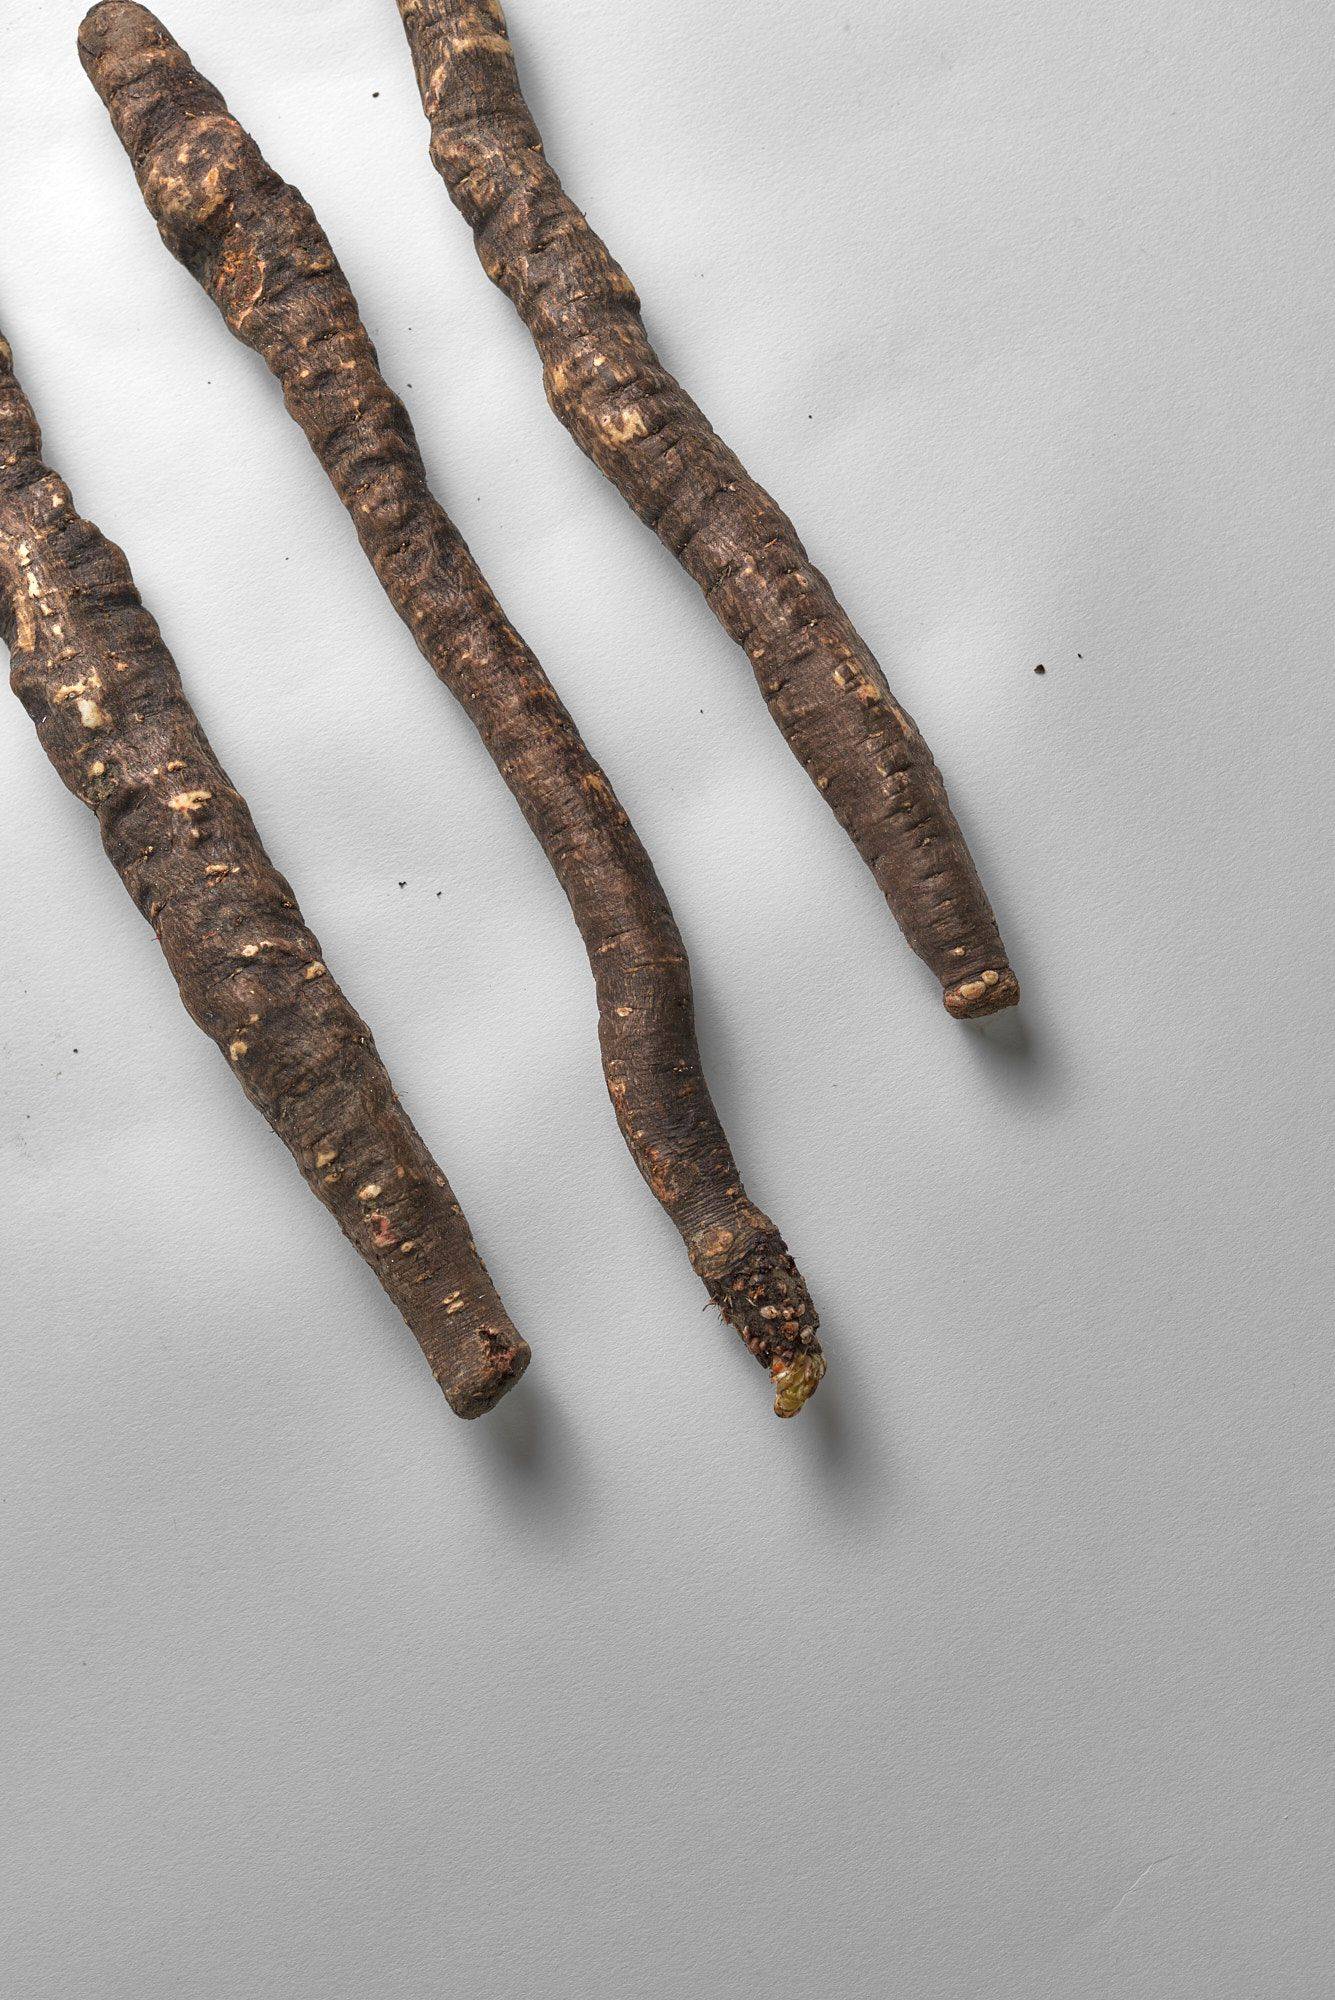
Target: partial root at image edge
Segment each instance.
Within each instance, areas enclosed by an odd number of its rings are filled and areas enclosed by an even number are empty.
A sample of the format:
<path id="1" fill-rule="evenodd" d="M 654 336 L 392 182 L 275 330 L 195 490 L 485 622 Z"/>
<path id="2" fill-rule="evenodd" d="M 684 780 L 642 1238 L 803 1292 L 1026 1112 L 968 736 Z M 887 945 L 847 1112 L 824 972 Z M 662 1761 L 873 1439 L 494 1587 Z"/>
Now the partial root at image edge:
<path id="1" fill-rule="evenodd" d="M 160 944 L 187 1012 L 206 1034 L 416 1337 L 447 1402 L 463 1418 L 481 1417 L 522 1377 L 530 1357 L 489 1277 L 452 1189 L 400 1103 L 365 1024 L 338 985 L 285 880 L 274 868 L 249 812 L 202 731 L 156 623 L 143 605 L 123 554 L 78 513 L 68 487 L 44 461 L 37 419 L 14 374 L 12 350 L 0 336 L 0 635 L 11 651 L 12 682 L 60 779 L 96 816 L 107 856 Z"/>

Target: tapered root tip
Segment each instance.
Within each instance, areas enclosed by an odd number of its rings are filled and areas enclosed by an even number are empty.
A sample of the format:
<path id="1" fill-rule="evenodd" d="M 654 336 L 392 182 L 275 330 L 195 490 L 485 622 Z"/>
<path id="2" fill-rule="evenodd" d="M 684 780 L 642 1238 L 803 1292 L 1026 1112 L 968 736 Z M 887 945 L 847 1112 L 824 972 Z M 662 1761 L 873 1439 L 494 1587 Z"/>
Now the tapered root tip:
<path id="1" fill-rule="evenodd" d="M 774 1413 L 783 1420 L 797 1415 L 816 1390 L 825 1374 L 827 1364 L 822 1351 L 802 1351 L 790 1363 L 774 1362 L 771 1371 L 775 1392 Z"/>
<path id="2" fill-rule="evenodd" d="M 475 1420 L 493 1409 L 524 1375 L 532 1358 L 531 1350 L 525 1341 L 490 1349 L 485 1364 L 463 1379 L 440 1383 L 453 1412 L 462 1419 Z"/>
<path id="3" fill-rule="evenodd" d="M 1020 997 L 1019 981 L 1007 966 L 1001 969 L 988 969 L 946 989 L 944 996 L 945 1007 L 953 1018 L 964 1020 L 980 1019 L 1016 1006 Z"/>

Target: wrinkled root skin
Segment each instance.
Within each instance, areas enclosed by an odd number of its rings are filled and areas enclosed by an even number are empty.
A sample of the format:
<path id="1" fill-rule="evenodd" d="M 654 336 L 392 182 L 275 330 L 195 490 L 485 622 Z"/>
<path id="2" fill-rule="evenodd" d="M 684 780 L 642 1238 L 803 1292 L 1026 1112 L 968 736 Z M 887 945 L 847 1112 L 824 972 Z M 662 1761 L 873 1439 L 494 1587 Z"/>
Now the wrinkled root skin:
<path id="1" fill-rule="evenodd" d="M 0 339 L 0 626 L 12 655 L 12 681 L 60 778 L 96 815 L 107 854 L 156 935 L 190 1015 L 218 1046 L 243 1089 L 290 1150 L 310 1187 L 367 1262 L 417 1338 L 452 1408 L 464 1418 L 483 1414 L 521 1377 L 529 1358 L 480 1261 L 459 1204 L 398 1101 L 365 1025 L 330 975 L 288 885 L 269 862 L 248 811 L 206 740 L 153 618 L 144 610 L 123 555 L 76 513 L 67 486 L 43 462 L 37 421 L 13 374 L 11 351 Z"/>
<path id="2" fill-rule="evenodd" d="M 549 403 L 571 435 L 700 586 L 717 618 L 747 654 L 774 721 L 872 870 L 909 943 L 939 979 L 950 1013 L 963 1017 L 1015 1004 L 1019 994 L 988 901 L 925 742 L 781 509 L 748 474 L 656 354 L 646 334 L 635 288 L 563 189 L 523 97 L 502 9 L 494 0 L 398 0 L 432 134 L 431 157 L 471 229 L 486 273 L 513 301 L 540 351 Z M 1002 976 L 983 1006 L 958 1001 L 963 989 L 991 970 Z"/>
<path id="3" fill-rule="evenodd" d="M 410 416 L 385 382 L 347 280 L 309 204 L 275 174 L 223 101 L 153 15 L 130 0 L 102 0 L 80 30 L 82 62 L 109 111 L 165 244 L 216 302 L 232 332 L 264 358 L 342 500 L 387 594 L 434 671 L 467 711 L 558 876 L 583 936 L 596 983 L 604 1073 L 622 1133 L 642 1175 L 694 1253 L 700 1240 L 719 1246 L 701 1274 L 766 1368 L 779 1350 L 746 1302 L 749 1242 L 762 1226 L 784 1261 L 784 1312 L 815 1344 L 816 1313 L 775 1229 L 749 1201 L 710 1096 L 697 1046 L 690 972 L 683 943 L 661 886 L 626 814 L 536 658 L 505 617 L 456 529 L 430 491 Z"/>

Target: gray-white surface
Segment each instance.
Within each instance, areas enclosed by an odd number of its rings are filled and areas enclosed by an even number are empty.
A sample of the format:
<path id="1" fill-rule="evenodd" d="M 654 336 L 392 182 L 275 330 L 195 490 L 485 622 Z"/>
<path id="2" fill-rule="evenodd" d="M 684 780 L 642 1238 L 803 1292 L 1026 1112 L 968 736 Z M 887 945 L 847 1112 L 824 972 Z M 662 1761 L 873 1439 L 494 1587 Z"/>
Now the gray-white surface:
<path id="1" fill-rule="evenodd" d="M 5 1338 L 0 1349 L 4 1988 L 8 2000 L 508 2000 L 557 1994 L 935 2000 L 1324 2000 L 1332 1990 L 1331 836 L 1331 21 L 1320 4 L 733 0 L 513 1 L 512 25 L 552 155 L 640 285 L 665 356 L 800 524 L 942 761 L 1028 992 L 1021 1019 L 953 1026 L 698 595 L 547 414 L 530 345 L 436 181 L 393 0 L 175 0 L 168 21 L 325 221 L 418 424 L 443 496 L 606 763 L 658 862 L 694 955 L 708 1068 L 755 1194 L 780 1218 L 823 1306 L 833 1372 L 808 1415 L 776 1424 L 759 1371 L 720 1327 L 618 1139 L 598 1069 L 590 978 L 554 879 L 465 722 L 419 662 L 267 376 L 161 248 L 77 59 L 70 0 L 7 0 L 0 21 L 0 321 L 79 505 L 125 546 L 210 731 L 459 1193 L 536 1364 L 501 1412 L 471 1428 L 452 1420 L 408 1335 L 180 1008 L 157 951 L 14 701 L 0 709 Z"/>

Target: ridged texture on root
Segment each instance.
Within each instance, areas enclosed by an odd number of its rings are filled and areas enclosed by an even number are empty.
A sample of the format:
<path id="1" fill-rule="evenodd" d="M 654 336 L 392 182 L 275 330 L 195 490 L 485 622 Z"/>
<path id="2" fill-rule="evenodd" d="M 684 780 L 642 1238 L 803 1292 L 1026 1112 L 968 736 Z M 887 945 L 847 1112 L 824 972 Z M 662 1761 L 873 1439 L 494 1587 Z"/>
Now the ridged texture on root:
<path id="1" fill-rule="evenodd" d="M 330 975 L 286 881 L 270 863 L 249 813 L 206 740 L 153 619 L 143 607 L 123 555 L 76 513 L 68 488 L 43 462 L 37 422 L 14 377 L 10 349 L 0 339 L 0 625 L 12 653 L 12 681 L 60 778 L 97 816 L 105 850 L 142 914 L 152 924 L 191 1017 L 217 1044 L 243 1089 L 290 1150 L 309 1186 L 358 1249 L 416 1336 L 452 1408 L 470 1418 L 490 1407 L 522 1374 L 529 1357 L 481 1263 L 458 1202 L 398 1101 L 365 1025 Z"/>
<path id="2" fill-rule="evenodd" d="M 621 1130 L 643 1176 L 692 1249 L 701 1237 L 744 1247 L 758 1222 L 773 1230 L 748 1199 L 709 1093 L 696 1040 L 691 982 L 685 948 L 653 867 L 617 798 L 539 663 L 506 618 L 457 531 L 431 493 L 408 411 L 386 384 L 346 278 L 309 204 L 275 174 L 217 94 L 151 13 L 127 0 L 105 0 L 85 21 L 80 43 L 84 65 L 111 115 L 164 241 L 216 302 L 234 334 L 263 356 L 346 507 L 381 582 L 430 665 L 468 713 L 556 871 L 583 936 L 596 982 L 604 1072 Z M 816 1316 L 794 1268 L 787 1282 L 814 1337 Z M 721 1283 L 740 1275 L 723 1259 Z"/>
<path id="3" fill-rule="evenodd" d="M 482 264 L 524 318 L 542 358 L 549 402 L 564 426 L 699 584 L 718 620 L 746 652 L 775 722 L 869 865 L 912 948 L 952 992 L 991 969 L 1006 976 L 985 1012 L 1013 1003 L 1019 996 L 987 898 L 925 742 L 782 510 L 749 475 L 658 357 L 647 337 L 635 288 L 560 184 L 523 97 L 501 7 L 493 0 L 398 0 L 432 134 L 432 157 L 457 207 L 473 229 Z"/>

